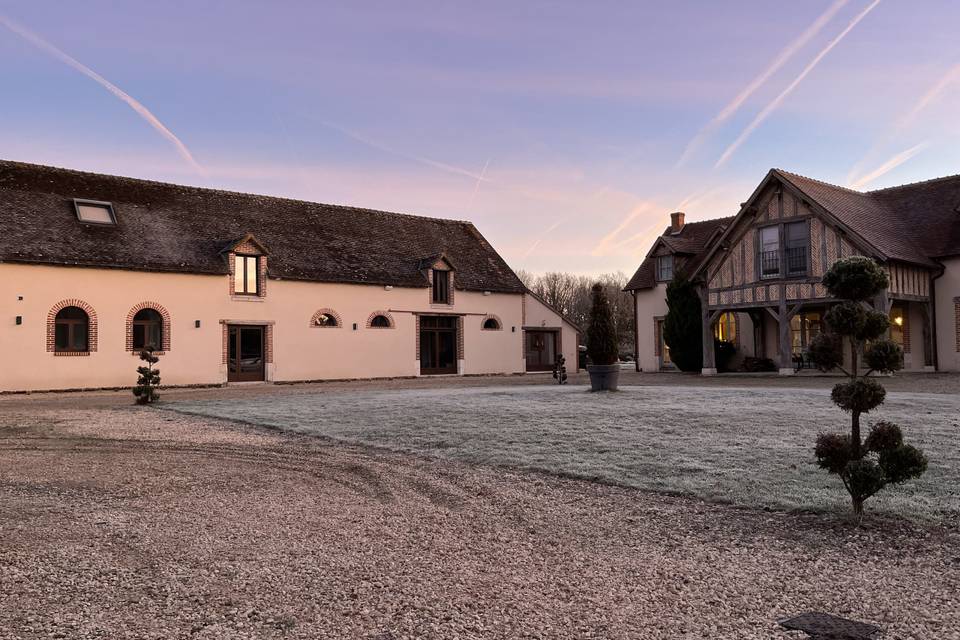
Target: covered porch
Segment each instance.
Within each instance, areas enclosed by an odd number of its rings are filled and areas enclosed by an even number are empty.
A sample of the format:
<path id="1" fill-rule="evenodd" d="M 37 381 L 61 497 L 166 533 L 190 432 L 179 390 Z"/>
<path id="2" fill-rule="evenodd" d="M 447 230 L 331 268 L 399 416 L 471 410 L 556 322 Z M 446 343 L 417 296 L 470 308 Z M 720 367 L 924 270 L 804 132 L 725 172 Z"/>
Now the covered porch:
<path id="1" fill-rule="evenodd" d="M 736 371 L 751 371 L 743 366 L 751 357 L 755 362 L 772 361 L 774 371 L 780 375 L 793 375 L 805 369 L 814 369 L 815 365 L 807 353 L 812 339 L 826 329 L 825 314 L 836 301 L 817 297 L 791 299 L 787 297 L 750 303 L 722 303 L 718 295 L 712 305 L 709 299 L 702 299 L 703 361 L 702 375 L 715 375 L 719 372 L 714 340 L 735 334 L 738 354 Z M 889 337 L 904 350 L 904 371 L 934 371 L 936 367 L 933 343 L 932 307 L 929 299 L 919 296 L 888 294 L 875 301 L 873 307 L 885 309 L 890 319 Z M 737 320 L 731 332 L 731 316 Z"/>

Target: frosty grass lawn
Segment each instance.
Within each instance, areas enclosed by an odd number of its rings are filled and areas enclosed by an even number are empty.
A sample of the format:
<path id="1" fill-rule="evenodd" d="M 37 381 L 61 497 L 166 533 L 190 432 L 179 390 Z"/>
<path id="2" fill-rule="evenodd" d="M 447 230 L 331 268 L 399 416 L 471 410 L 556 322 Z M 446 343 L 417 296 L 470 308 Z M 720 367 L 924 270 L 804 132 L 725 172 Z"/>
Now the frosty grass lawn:
<path id="1" fill-rule="evenodd" d="M 349 442 L 467 462 L 539 470 L 746 506 L 781 509 L 846 510 L 849 504 L 840 481 L 817 468 L 811 451 L 818 431 L 849 429 L 849 418 L 830 402 L 828 391 L 792 389 L 709 389 L 701 387 L 626 387 L 617 393 L 590 394 L 584 387 L 526 386 L 516 387 L 386 391 L 287 393 L 243 399 L 184 401 L 166 405 L 178 411 L 247 422 Z M 928 473 L 918 481 L 888 489 L 868 502 L 868 509 L 934 522 L 960 521 L 960 398 L 947 394 L 889 393 L 885 405 L 867 417 L 868 423 L 881 418 L 901 423 L 909 441 L 924 449 L 930 461 Z"/>

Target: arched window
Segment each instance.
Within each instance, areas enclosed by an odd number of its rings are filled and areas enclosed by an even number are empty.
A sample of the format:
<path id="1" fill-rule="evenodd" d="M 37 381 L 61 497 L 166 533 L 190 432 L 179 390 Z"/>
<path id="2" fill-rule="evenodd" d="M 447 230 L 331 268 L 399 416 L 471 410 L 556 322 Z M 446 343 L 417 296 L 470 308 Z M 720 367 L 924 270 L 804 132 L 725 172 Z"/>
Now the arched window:
<path id="1" fill-rule="evenodd" d="M 385 315 L 375 315 L 370 322 L 370 326 L 376 328 L 388 328 L 391 326 L 390 321 Z"/>
<path id="2" fill-rule="evenodd" d="M 134 350 L 141 350 L 149 348 L 160 351 L 163 347 L 163 318 L 157 310 L 150 308 L 144 308 L 136 313 L 132 321 L 133 339 L 132 346 Z"/>
<path id="3" fill-rule="evenodd" d="M 315 325 L 322 327 L 335 327 L 339 326 L 337 319 L 333 314 L 329 313 L 321 313 L 316 316 L 315 321 Z"/>
<path id="4" fill-rule="evenodd" d="M 717 340 L 731 342 L 736 342 L 737 332 L 737 325 L 735 313 L 729 312 L 724 312 L 719 317 L 714 328 L 714 334 Z"/>
<path id="5" fill-rule="evenodd" d="M 55 317 L 55 336 L 54 344 L 56 352 L 89 352 L 89 327 L 90 323 L 88 314 L 81 308 L 74 306 L 69 306 L 60 310 Z"/>
<path id="6" fill-rule="evenodd" d="M 482 328 L 484 330 L 500 330 L 501 326 L 499 320 L 494 317 L 488 317 L 483 321 Z"/>

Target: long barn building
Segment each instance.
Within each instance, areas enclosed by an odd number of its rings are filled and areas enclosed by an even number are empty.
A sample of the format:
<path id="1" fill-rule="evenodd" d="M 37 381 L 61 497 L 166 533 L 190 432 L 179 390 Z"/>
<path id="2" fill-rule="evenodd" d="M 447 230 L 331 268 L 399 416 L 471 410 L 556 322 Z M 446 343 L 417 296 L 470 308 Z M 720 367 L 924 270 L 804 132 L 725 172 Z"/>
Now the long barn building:
<path id="1" fill-rule="evenodd" d="M 163 384 L 180 385 L 446 375 L 513 374 L 551 370 L 561 352 L 572 371 L 577 365 L 578 328 L 531 293 L 471 223 L 177 185 L 0 160 L 0 351 L 6 366 L 0 368 L 0 392 L 129 386 L 135 379 L 138 351 L 149 345 L 160 351 Z"/>

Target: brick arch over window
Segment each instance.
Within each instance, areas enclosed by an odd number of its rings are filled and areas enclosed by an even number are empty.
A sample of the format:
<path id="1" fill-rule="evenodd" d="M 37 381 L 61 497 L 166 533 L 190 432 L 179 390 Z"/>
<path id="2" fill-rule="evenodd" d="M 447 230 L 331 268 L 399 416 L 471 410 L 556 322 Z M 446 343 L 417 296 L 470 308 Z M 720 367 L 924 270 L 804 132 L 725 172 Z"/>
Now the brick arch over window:
<path id="1" fill-rule="evenodd" d="M 125 326 L 125 333 L 126 337 L 125 350 L 129 352 L 134 352 L 133 341 L 133 324 L 134 318 L 139 311 L 146 309 L 152 309 L 159 313 L 162 319 L 161 336 L 161 347 L 159 351 L 160 355 L 170 350 L 171 338 L 171 320 L 169 312 L 163 306 L 151 301 L 145 301 L 134 306 L 128 313 Z"/>
<path id="2" fill-rule="evenodd" d="M 498 331 L 502 330 L 503 326 L 501 319 L 497 316 L 492 314 L 489 314 L 482 317 L 481 324 L 481 330 L 488 331 Z M 493 327 L 488 327 L 488 322 L 492 321 L 497 326 Z"/>
<path id="3" fill-rule="evenodd" d="M 311 318 L 310 323 L 310 327 L 321 328 L 341 328 L 343 324 L 341 316 L 335 311 L 328 308 L 319 309 Z M 330 325 L 318 324 L 318 319 L 324 315 L 328 315 L 334 319 L 336 324 Z"/>
<path id="4" fill-rule="evenodd" d="M 91 353 L 97 351 L 98 339 L 98 320 L 95 310 L 87 303 L 78 299 L 67 299 L 59 302 L 50 309 L 47 319 L 46 342 L 46 351 L 62 355 L 78 353 Z M 57 352 L 55 348 L 56 317 L 59 312 L 68 307 L 76 307 L 82 309 L 88 316 L 88 350 L 84 352 Z"/>
<path id="5" fill-rule="evenodd" d="M 385 311 L 376 311 L 370 314 L 366 322 L 366 328 L 395 328 L 395 322 L 393 316 L 389 312 Z M 375 327 L 372 325 L 373 321 L 377 316 L 383 316 L 388 321 L 389 325 L 388 327 Z"/>

